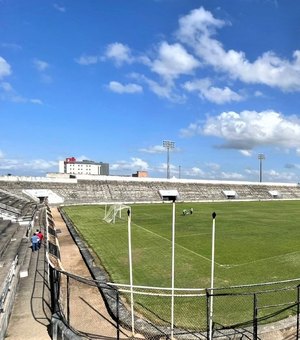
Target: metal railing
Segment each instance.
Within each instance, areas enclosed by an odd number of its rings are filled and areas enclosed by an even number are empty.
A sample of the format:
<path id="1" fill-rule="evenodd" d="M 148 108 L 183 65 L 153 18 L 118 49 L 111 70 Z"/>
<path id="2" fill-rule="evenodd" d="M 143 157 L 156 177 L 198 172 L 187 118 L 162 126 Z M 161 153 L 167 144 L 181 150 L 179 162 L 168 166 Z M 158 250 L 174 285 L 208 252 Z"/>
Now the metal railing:
<path id="1" fill-rule="evenodd" d="M 115 339 L 135 337 L 135 334 L 140 334 L 146 339 L 171 339 L 170 318 L 170 307 L 171 295 L 170 291 L 162 288 L 140 287 L 133 287 L 133 292 L 125 287 L 107 284 L 83 278 L 53 267 L 51 271 L 53 313 L 58 313 L 64 322 L 76 333 L 88 338 L 104 336 L 103 331 L 108 325 L 112 325 Z M 299 285 L 286 287 L 281 282 L 281 287 L 271 288 L 269 284 L 266 289 L 253 292 L 247 292 L 248 287 L 242 292 L 233 287 L 221 292 L 216 291 L 212 293 L 207 289 L 205 293 L 181 290 L 175 293 L 175 327 L 172 332 L 175 339 L 247 339 L 256 340 L 264 338 L 264 333 L 270 332 L 276 323 L 284 319 L 285 328 L 290 330 L 289 339 L 299 339 Z M 211 335 L 209 331 L 209 312 L 210 300 L 213 295 L 214 299 L 213 328 Z M 134 326 L 131 322 L 132 318 L 130 306 L 131 293 L 133 293 L 134 305 Z M 285 294 L 289 302 L 281 302 Z M 108 315 L 104 316 L 103 308 L 108 310 Z M 100 304 L 103 296 L 105 306 Z M 88 290 L 88 299 L 83 292 Z"/>

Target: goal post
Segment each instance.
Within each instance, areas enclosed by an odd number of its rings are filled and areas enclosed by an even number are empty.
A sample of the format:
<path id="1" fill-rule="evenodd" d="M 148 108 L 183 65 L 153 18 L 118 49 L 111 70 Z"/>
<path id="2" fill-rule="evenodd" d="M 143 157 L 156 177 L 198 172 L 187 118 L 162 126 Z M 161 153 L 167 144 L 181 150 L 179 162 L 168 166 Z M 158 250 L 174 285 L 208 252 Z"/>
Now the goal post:
<path id="1" fill-rule="evenodd" d="M 123 204 L 112 204 L 107 210 L 107 206 L 105 206 L 105 214 L 103 220 L 107 222 L 108 223 L 115 223 L 116 217 L 120 219 L 122 218 L 122 212 L 125 208 L 127 211 L 131 207 Z"/>

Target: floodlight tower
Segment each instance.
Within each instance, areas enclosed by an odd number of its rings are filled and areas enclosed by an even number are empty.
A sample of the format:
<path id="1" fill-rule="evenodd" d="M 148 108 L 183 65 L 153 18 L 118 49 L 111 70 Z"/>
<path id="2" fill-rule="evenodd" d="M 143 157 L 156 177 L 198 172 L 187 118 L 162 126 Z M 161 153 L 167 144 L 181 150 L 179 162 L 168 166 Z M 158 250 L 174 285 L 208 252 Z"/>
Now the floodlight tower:
<path id="1" fill-rule="evenodd" d="M 175 145 L 175 142 L 167 140 L 164 140 L 163 143 L 163 148 L 164 146 L 167 150 L 167 177 L 169 180 L 170 176 L 170 163 L 169 159 L 170 155 L 169 157 L 170 150 L 174 149 Z"/>
<path id="2" fill-rule="evenodd" d="M 259 155 L 258 153 L 259 165 L 259 182 L 262 182 L 262 162 L 265 158 L 265 155 L 261 153 Z"/>

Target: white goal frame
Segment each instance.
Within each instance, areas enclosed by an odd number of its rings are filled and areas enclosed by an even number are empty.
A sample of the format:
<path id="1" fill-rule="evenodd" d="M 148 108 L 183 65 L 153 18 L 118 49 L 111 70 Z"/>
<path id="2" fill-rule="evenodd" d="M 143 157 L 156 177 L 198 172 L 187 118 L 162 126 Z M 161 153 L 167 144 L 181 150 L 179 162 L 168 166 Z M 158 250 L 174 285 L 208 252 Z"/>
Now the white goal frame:
<path id="1" fill-rule="evenodd" d="M 112 204 L 114 205 L 110 205 L 108 211 L 107 209 L 107 205 L 105 205 L 105 214 L 103 220 L 108 223 L 115 223 L 116 217 L 120 218 L 121 220 L 122 216 L 122 210 L 127 209 L 127 211 L 131 207 L 123 204 Z"/>

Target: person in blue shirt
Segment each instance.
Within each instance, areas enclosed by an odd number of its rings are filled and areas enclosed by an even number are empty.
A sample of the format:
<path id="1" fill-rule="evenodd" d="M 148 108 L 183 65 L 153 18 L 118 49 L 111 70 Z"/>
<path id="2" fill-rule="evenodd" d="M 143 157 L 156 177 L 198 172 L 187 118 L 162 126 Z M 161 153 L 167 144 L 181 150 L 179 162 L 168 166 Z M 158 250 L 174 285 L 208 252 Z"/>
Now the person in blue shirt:
<path id="1" fill-rule="evenodd" d="M 39 248 L 39 240 L 40 240 L 36 233 L 34 233 L 31 238 L 32 248 L 32 250 L 33 252 L 38 250 Z"/>

